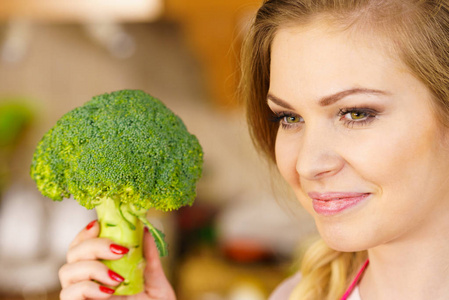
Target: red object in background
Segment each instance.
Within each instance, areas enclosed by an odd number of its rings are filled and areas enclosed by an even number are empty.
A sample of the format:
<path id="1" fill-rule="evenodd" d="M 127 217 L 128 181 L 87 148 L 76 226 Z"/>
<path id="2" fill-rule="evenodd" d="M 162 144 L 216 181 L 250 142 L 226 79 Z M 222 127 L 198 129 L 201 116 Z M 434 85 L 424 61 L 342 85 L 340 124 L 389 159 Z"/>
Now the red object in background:
<path id="1" fill-rule="evenodd" d="M 227 257 L 237 262 L 244 263 L 248 263 L 262 261 L 273 258 L 273 254 L 272 250 L 268 248 L 261 243 L 257 241 L 249 239 L 240 238 L 227 241 L 222 245 L 222 249 L 226 257 Z"/>
<path id="2" fill-rule="evenodd" d="M 213 220 L 217 212 L 216 208 L 212 206 L 201 204 L 196 204 L 192 206 L 181 207 L 177 212 L 177 216 L 178 226 L 181 230 L 188 231 L 197 229 L 202 227 L 209 226 Z"/>

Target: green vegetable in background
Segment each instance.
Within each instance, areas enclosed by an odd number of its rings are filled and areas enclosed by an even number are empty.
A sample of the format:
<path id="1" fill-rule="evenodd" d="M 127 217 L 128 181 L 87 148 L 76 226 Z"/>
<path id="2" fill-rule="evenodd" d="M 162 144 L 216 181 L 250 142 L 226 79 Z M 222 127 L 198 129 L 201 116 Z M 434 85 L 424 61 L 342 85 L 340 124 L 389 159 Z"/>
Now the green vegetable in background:
<path id="1" fill-rule="evenodd" d="M 147 209 L 153 208 L 165 211 L 176 209 L 184 205 L 191 205 L 196 195 L 196 184 L 202 173 L 203 154 L 201 147 L 196 137 L 188 132 L 181 119 L 156 99 L 141 91 L 135 90 L 124 90 L 97 96 L 88 102 L 64 115 L 44 136 L 35 150 L 31 168 L 31 175 L 43 195 L 55 200 L 59 201 L 72 195 L 80 204 L 88 209 L 96 208 L 101 228 L 100 237 L 106 237 L 121 245 L 131 249 L 122 259 L 115 261 L 105 261 L 106 265 L 124 277 L 125 281 L 116 290 L 116 295 L 127 295 L 139 293 L 143 288 L 143 278 L 144 260 L 142 256 L 142 239 L 144 225 L 148 227 L 154 238 L 161 256 L 167 255 L 167 246 L 164 240 L 164 234 L 149 223 L 146 218 Z"/>
<path id="2" fill-rule="evenodd" d="M 23 102 L 20 98 L 16 100 L 12 99 L 0 104 L 0 147 L 6 147 L 12 145 L 20 135 L 25 127 L 32 121 L 33 113 L 31 107 Z"/>
<path id="3" fill-rule="evenodd" d="M 29 103 L 30 101 L 23 98 L 16 98 L 4 98 L 0 99 L 0 194 L 7 185 L 11 174 L 11 162 L 13 158 L 20 141 L 23 137 L 25 132 L 30 126 L 33 120 L 35 112 L 33 106 Z"/>

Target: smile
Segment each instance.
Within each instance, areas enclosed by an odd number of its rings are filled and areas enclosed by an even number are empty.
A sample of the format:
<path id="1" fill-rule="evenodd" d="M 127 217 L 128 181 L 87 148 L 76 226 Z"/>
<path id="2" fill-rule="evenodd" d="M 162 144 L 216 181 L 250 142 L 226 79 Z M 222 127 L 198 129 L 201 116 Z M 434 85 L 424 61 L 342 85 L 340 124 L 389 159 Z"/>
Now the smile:
<path id="1" fill-rule="evenodd" d="M 308 194 L 312 201 L 313 207 L 316 213 L 325 216 L 330 216 L 335 215 L 348 209 L 355 206 L 366 199 L 372 194 L 368 193 L 348 193 L 338 192 L 322 193 L 312 192 Z"/>

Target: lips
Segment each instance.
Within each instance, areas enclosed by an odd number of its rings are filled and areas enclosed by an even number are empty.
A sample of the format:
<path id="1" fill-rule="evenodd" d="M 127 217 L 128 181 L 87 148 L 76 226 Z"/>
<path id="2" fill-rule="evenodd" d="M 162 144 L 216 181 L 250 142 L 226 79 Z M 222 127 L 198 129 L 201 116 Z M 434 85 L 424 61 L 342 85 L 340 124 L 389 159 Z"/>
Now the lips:
<path id="1" fill-rule="evenodd" d="M 313 208 L 318 214 L 326 216 L 330 216 L 338 214 L 348 209 L 357 205 L 368 198 L 372 194 L 368 193 L 340 192 L 332 192 L 324 193 L 312 192 L 308 194 L 312 200 Z"/>

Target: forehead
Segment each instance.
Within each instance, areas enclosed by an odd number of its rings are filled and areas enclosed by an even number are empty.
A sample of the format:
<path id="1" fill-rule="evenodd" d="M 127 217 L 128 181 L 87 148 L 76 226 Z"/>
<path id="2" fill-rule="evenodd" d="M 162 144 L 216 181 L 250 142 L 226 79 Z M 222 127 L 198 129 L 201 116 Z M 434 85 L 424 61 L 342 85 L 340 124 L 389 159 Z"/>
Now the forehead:
<path id="1" fill-rule="evenodd" d="M 294 95 L 301 95 L 311 97 L 318 97 L 322 94 L 334 93 L 344 89 L 363 87 L 370 88 L 388 87 L 392 81 L 402 80 L 412 76 L 406 67 L 390 53 L 384 39 L 380 39 L 376 36 L 369 36 L 351 31 L 343 31 L 332 28 L 327 23 L 314 23 L 307 26 L 292 26 L 281 28 L 277 33 L 273 41 L 271 52 L 270 90 L 276 92 L 291 93 L 283 97 L 290 97 Z"/>

